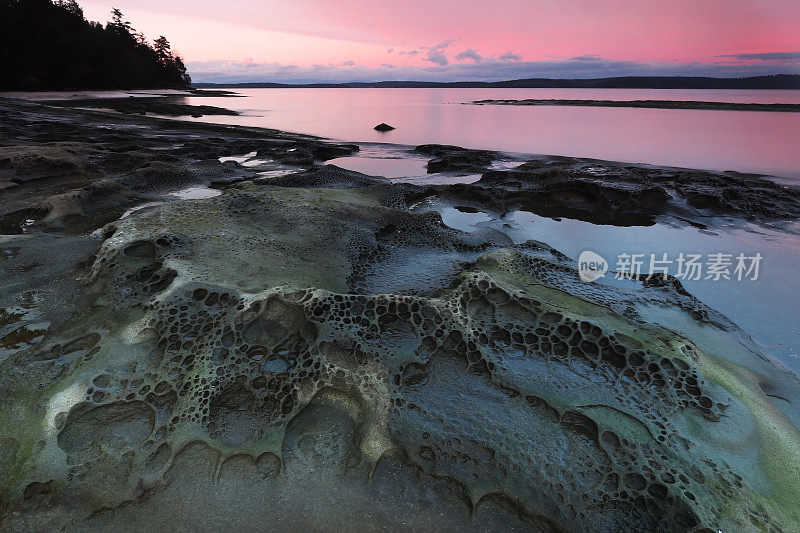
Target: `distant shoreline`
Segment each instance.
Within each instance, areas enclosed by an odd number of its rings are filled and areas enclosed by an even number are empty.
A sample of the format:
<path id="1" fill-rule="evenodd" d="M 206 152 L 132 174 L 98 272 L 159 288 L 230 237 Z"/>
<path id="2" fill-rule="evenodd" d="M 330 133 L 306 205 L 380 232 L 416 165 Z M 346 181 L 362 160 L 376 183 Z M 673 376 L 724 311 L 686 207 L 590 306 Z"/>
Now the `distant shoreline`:
<path id="1" fill-rule="evenodd" d="M 670 109 L 705 110 L 756 111 L 767 112 L 800 112 L 800 104 L 782 103 L 765 104 L 761 103 L 745 103 L 690 101 L 658 100 L 632 100 L 626 101 L 604 100 L 537 99 L 508 100 L 498 99 L 486 99 L 464 103 L 470 105 L 495 105 L 518 106 L 573 106 L 606 107 L 645 108 Z"/>
<path id="2" fill-rule="evenodd" d="M 657 76 L 600 78 L 596 79 L 561 79 L 531 78 L 488 82 L 472 81 L 440 82 L 408 81 L 393 81 L 291 84 L 267 82 L 223 83 L 201 82 L 192 84 L 193 88 L 393 88 L 596 88 L 659 89 L 739 89 L 762 90 L 800 90 L 800 74 L 780 74 L 779 75 L 732 78 L 694 77 L 661 77 Z"/>

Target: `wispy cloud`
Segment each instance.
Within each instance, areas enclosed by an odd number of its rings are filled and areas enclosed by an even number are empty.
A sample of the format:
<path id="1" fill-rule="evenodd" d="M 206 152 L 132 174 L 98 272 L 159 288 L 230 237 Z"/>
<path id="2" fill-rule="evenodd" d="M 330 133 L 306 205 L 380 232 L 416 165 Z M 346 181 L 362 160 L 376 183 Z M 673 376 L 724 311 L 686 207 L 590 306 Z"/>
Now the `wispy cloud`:
<path id="1" fill-rule="evenodd" d="M 508 51 L 498 57 L 502 61 L 521 61 L 522 57 L 510 51 Z"/>
<path id="2" fill-rule="evenodd" d="M 247 82 L 314 83 L 360 82 L 389 80 L 450 81 L 470 80 L 479 81 L 491 81 L 526 78 L 590 78 L 620 76 L 700 76 L 735 77 L 783 73 L 800 74 L 800 65 L 777 64 L 767 61 L 745 62 L 740 61 L 711 63 L 691 62 L 684 63 L 617 61 L 598 57 L 590 60 L 578 59 L 584 56 L 559 60 L 535 61 L 510 60 L 504 55 L 497 57 L 483 56 L 481 61 L 435 62 L 430 66 L 384 64 L 374 67 L 360 65 L 344 66 L 337 64 L 316 65 L 309 67 L 276 63 L 248 63 L 217 61 L 188 63 L 189 72 L 196 82 L 217 82 L 224 83 Z M 445 47 L 430 47 L 441 50 Z"/>
<path id="3" fill-rule="evenodd" d="M 455 56 L 455 60 L 462 61 L 470 59 L 474 62 L 478 62 L 482 60 L 482 55 L 478 53 L 478 52 L 471 48 L 468 48 L 463 51 L 459 53 Z"/>
<path id="4" fill-rule="evenodd" d="M 602 61 L 602 58 L 600 56 L 593 54 L 584 54 L 584 55 L 572 57 L 571 60 L 576 61 Z"/>
<path id="5" fill-rule="evenodd" d="M 754 53 L 743 53 L 719 55 L 715 57 L 730 58 L 745 61 L 800 61 L 800 51 L 796 52 L 776 52 Z"/>
<path id="6" fill-rule="evenodd" d="M 140 31 L 151 37 L 166 32 L 174 47 L 189 62 L 253 59 L 257 61 L 308 66 L 314 63 L 337 64 L 347 60 L 377 68 L 383 62 L 421 68 L 447 68 L 457 65 L 482 64 L 481 74 L 495 69 L 494 62 L 520 63 L 547 58 L 606 68 L 606 59 L 687 64 L 694 61 L 745 66 L 764 64 L 793 67 L 798 62 L 800 26 L 800 1 L 796 0 L 672 0 L 668 2 L 604 0 L 561 2 L 549 0 L 493 0 L 489 9 L 482 0 L 402 0 L 403 9 L 397 9 L 397 2 L 350 0 L 235 0 L 224 2 L 209 0 L 115 0 L 114 5 L 122 10 Z M 96 0 L 78 0 L 89 19 L 107 21 L 110 4 Z M 460 38 L 445 47 L 441 41 L 450 37 Z"/>
<path id="7" fill-rule="evenodd" d="M 432 47 L 426 47 L 427 51 L 427 56 L 425 60 L 440 66 L 444 66 L 448 65 L 448 60 L 445 53 L 445 49 L 449 47 L 454 41 L 453 39 L 448 39 Z"/>

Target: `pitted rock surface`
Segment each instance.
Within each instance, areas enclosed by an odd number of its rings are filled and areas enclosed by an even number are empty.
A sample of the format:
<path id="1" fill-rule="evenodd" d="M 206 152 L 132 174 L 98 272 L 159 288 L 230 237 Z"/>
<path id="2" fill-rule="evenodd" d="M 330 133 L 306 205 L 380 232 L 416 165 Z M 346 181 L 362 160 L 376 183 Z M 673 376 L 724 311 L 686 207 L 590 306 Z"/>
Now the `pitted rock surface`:
<path id="1" fill-rule="evenodd" d="M 676 279 L 631 281 L 635 287 L 580 282 L 575 263 L 551 246 L 535 241 L 516 243 L 500 231 L 486 229 L 465 233 L 445 226 L 437 213 L 413 213 L 407 205 L 421 190 L 333 167 L 313 166 L 280 178 L 248 175 L 226 181 L 218 197 L 156 203 L 109 222 L 93 200 L 124 207 L 171 188 L 170 181 L 206 185 L 219 165 L 198 163 L 220 146 L 245 144 L 257 155 L 303 144 L 294 162 L 350 149 L 306 139 L 216 140 L 191 129 L 169 164 L 147 151 L 144 166 L 105 155 L 68 168 L 86 173 L 75 186 L 63 190 L 31 210 L 14 191 L 15 208 L 2 219 L 20 232 L 0 237 L 0 467 L 0 524 L 7 530 L 142 530 L 163 527 L 166 516 L 177 530 L 222 529 L 235 523 L 244 529 L 306 530 L 713 531 L 798 529 L 800 435 L 794 423 L 800 392 L 796 377 L 770 362 L 737 326 L 689 294 Z M 648 322 L 642 310 L 657 307 L 666 312 L 659 324 Z M 669 315 L 682 317 L 681 335 L 670 328 Z M 180 173 L 162 172 L 161 164 L 177 165 Z M 57 122 L 75 135 L 81 125 Z"/>

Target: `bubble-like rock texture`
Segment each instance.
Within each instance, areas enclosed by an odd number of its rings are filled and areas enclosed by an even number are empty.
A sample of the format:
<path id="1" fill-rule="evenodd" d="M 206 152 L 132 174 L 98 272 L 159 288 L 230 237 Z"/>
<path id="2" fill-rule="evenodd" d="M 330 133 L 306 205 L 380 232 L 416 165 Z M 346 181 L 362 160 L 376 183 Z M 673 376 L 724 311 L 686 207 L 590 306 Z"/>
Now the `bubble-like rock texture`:
<path id="1" fill-rule="evenodd" d="M 499 231 L 462 232 L 445 226 L 437 213 L 412 213 L 407 202 L 420 191 L 333 167 L 316 167 L 280 182 L 267 178 L 229 183 L 217 197 L 169 202 L 137 210 L 87 236 L 56 227 L 0 237 L 0 495 L 0 526 L 5 530 L 243 530 L 686 531 L 794 531 L 800 526 L 798 469 L 800 465 L 797 378 L 773 363 L 732 323 L 694 298 L 675 279 L 631 281 L 629 285 L 580 282 L 574 262 L 543 242 L 516 243 Z M 657 325 L 644 318 L 654 306 L 665 311 Z"/>
<path id="2" fill-rule="evenodd" d="M 336 189 L 359 188 L 374 185 L 391 183 L 387 178 L 370 176 L 365 174 L 340 168 L 332 164 L 328 164 L 323 166 L 311 169 L 304 172 L 293 173 L 283 176 L 261 180 L 267 183 L 287 187 L 302 187 Z"/>

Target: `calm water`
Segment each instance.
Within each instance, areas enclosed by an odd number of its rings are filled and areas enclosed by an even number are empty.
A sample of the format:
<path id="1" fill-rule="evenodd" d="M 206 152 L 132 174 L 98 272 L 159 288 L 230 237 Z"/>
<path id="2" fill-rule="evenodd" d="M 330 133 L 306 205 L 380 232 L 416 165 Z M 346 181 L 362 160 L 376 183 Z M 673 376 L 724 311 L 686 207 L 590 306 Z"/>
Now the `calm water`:
<path id="1" fill-rule="evenodd" d="M 189 103 L 215 105 L 242 111 L 246 116 L 224 117 L 202 117 L 203 121 L 249 125 L 306 133 L 347 141 L 373 141 L 404 144 L 440 143 L 513 152 L 566 155 L 697 168 L 764 173 L 800 181 L 800 113 L 771 113 L 765 112 L 574 107 L 557 106 L 531 107 L 461 105 L 465 102 L 481 99 L 563 98 L 629 100 L 644 99 L 691 100 L 766 103 L 800 103 L 800 91 L 596 89 L 246 89 L 237 91 L 245 98 L 188 98 Z M 398 129 L 385 133 L 376 132 L 371 128 L 381 122 L 389 123 Z"/>
<path id="2" fill-rule="evenodd" d="M 800 375 L 800 307 L 797 296 L 800 292 L 800 277 L 795 274 L 800 268 L 800 226 L 795 225 L 793 234 L 749 225 L 743 227 L 728 227 L 712 232 L 690 227 L 676 228 L 661 224 L 645 227 L 616 227 L 566 219 L 558 221 L 522 211 L 511 212 L 502 217 L 486 212 L 465 213 L 444 202 L 427 200 L 415 207 L 421 211 L 434 210 L 440 212 L 446 225 L 465 231 L 473 231 L 479 227 L 489 227 L 505 233 L 517 242 L 533 239 L 546 242 L 576 260 L 583 250 L 593 250 L 605 258 L 613 271 L 618 255 L 637 253 L 659 257 L 665 252 L 673 260 L 680 252 L 706 255 L 717 253 L 754 255 L 759 252 L 763 257 L 757 279 L 701 280 L 682 279 L 682 283 L 688 291 L 706 304 L 724 314 L 748 333 L 763 350 Z M 674 263 L 668 271 L 677 275 Z M 646 264 L 641 272 L 649 271 Z"/>
<path id="3" fill-rule="evenodd" d="M 681 279 L 687 290 L 706 304 L 725 315 L 745 331 L 763 351 L 800 375 L 800 275 L 800 221 L 789 225 L 785 229 L 767 228 L 720 218 L 713 230 L 671 225 L 667 216 L 654 226 L 618 227 L 567 219 L 555 220 L 523 211 L 515 211 L 502 214 L 488 211 L 466 212 L 450 202 L 432 196 L 416 203 L 414 211 L 438 211 L 446 225 L 467 232 L 487 227 L 506 234 L 518 243 L 532 239 L 545 242 L 576 260 L 584 250 L 592 250 L 607 259 L 611 270 L 616 269 L 620 254 L 641 254 L 643 274 L 648 272 L 651 253 L 658 259 L 665 253 L 670 261 L 669 273 L 679 275 L 675 261 L 679 254 L 700 254 L 706 264 L 710 254 L 729 254 L 732 264 L 727 268 L 729 279 L 710 280 L 706 269 L 698 279 Z M 357 156 L 334 159 L 329 163 L 369 174 L 386 176 L 395 182 L 426 183 L 468 183 L 480 179 L 480 175 L 426 174 L 424 158 L 409 156 L 405 146 L 365 143 Z M 737 281 L 733 260 L 740 252 L 750 258 L 761 253 L 758 276 L 747 276 Z M 235 160 L 247 167 L 257 160 L 257 152 L 237 157 L 224 157 L 220 160 Z M 520 163 L 511 161 L 500 162 L 495 167 L 507 168 Z M 664 324 L 663 314 L 648 319 Z M 630 281 L 628 288 L 639 285 Z"/>
<path id="4" fill-rule="evenodd" d="M 402 146 L 382 145 L 373 142 L 409 145 L 440 143 L 513 152 L 555 154 L 708 169 L 746 171 L 775 175 L 795 183 L 800 182 L 800 113 L 571 107 L 518 107 L 461 105 L 468 101 L 489 98 L 558 98 L 626 100 L 649 99 L 771 103 L 800 103 L 800 91 L 553 89 L 256 89 L 240 91 L 246 98 L 189 98 L 189 103 L 215 105 L 241 110 L 244 117 L 204 117 L 200 120 L 258 126 L 301 132 L 347 141 L 365 143 L 357 156 L 331 161 L 340 166 L 401 181 L 426 182 L 476 181 L 480 176 L 426 175 L 425 158 L 410 157 Z M 593 249 L 613 262 L 619 253 L 667 253 L 673 258 L 679 253 L 761 253 L 764 257 L 759 281 L 685 281 L 688 290 L 741 326 L 765 351 L 800 373 L 800 305 L 796 296 L 800 291 L 800 244 L 797 226 L 790 233 L 754 227 L 722 229 L 712 233 L 690 228 L 674 228 L 660 224 L 650 227 L 620 228 L 569 220 L 555 221 L 519 211 L 502 218 L 486 213 L 464 214 L 444 205 L 427 207 L 438 210 L 449 225 L 468 231 L 478 225 L 495 226 L 519 241 L 533 238 L 545 241 L 576 259 L 582 250 Z M 371 127 L 385 121 L 398 129 L 387 133 L 375 132 Z"/>
<path id="5" fill-rule="evenodd" d="M 556 154 L 707 169 L 749 171 L 779 176 L 787 182 L 800 183 L 800 113 L 571 107 L 462 106 L 463 102 L 481 99 L 559 98 L 632 100 L 641 99 L 690 100 L 766 103 L 800 103 L 800 91 L 564 89 L 253 89 L 239 91 L 244 98 L 187 97 L 188 104 L 222 106 L 243 112 L 243 116 L 210 116 L 195 120 L 273 128 L 362 143 L 359 155 L 331 161 L 340 166 L 401 181 L 420 183 L 472 182 L 481 176 L 427 175 L 425 158 L 411 156 L 403 145 L 438 143 L 522 153 Z M 510 213 L 501 219 L 496 213 L 463 213 L 447 205 L 419 206 L 439 211 L 447 224 L 469 232 L 479 225 L 495 227 L 518 241 L 541 239 L 576 259 L 582 250 L 591 249 L 606 257 L 612 265 L 619 253 L 717 253 L 762 253 L 762 272 L 757 282 L 684 281 L 688 290 L 741 326 L 767 352 L 800 374 L 800 256 L 800 226 L 795 225 L 788 231 L 768 230 L 754 226 L 721 228 L 713 232 L 657 224 L 649 227 L 619 228 L 570 220 L 556 221 L 523 212 Z M 371 128 L 382 121 L 398 128 L 385 134 Z M 235 158 L 247 167 L 254 153 Z M 498 169 L 518 163 L 499 160 Z"/>

